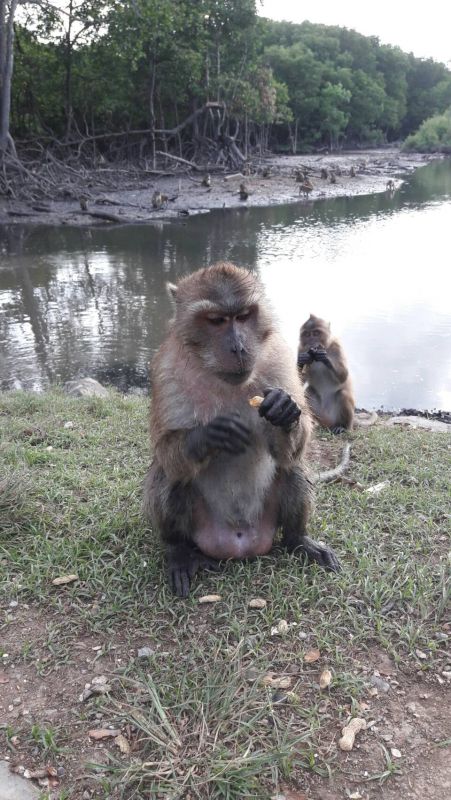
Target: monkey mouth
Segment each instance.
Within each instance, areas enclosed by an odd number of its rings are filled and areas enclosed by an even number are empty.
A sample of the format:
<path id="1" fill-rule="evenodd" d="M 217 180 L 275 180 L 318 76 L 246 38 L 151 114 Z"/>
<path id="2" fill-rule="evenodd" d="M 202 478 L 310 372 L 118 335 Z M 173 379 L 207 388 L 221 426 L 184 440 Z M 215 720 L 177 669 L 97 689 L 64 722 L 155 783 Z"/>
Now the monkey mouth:
<path id="1" fill-rule="evenodd" d="M 249 379 L 251 375 L 252 369 L 244 369 L 239 372 L 223 372 L 219 373 L 219 377 L 226 382 L 235 385 L 243 383 Z"/>

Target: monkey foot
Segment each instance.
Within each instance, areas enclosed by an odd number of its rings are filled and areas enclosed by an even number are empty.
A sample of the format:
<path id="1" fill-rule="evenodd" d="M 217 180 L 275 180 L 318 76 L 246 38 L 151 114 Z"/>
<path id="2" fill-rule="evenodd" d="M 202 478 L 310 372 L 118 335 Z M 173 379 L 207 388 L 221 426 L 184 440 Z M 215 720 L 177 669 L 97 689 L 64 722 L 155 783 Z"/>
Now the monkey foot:
<path id="1" fill-rule="evenodd" d="M 288 547 L 289 551 L 294 552 L 298 552 L 306 557 L 309 563 L 316 563 L 321 567 L 327 570 L 335 572 L 339 572 L 341 568 L 338 558 L 333 550 L 319 543 L 305 535 L 297 545 L 293 547 Z"/>
<path id="2" fill-rule="evenodd" d="M 342 426 L 335 426 L 330 429 L 333 434 L 337 435 L 346 432 L 346 428 Z"/>
<path id="3" fill-rule="evenodd" d="M 191 582 L 193 578 L 200 569 L 205 569 L 211 571 L 217 571 L 221 568 L 216 560 L 206 557 L 199 551 L 186 545 L 181 545 L 177 547 L 171 547 L 168 553 L 167 560 L 167 574 L 169 584 L 174 594 L 181 598 L 185 598 L 189 596 Z"/>

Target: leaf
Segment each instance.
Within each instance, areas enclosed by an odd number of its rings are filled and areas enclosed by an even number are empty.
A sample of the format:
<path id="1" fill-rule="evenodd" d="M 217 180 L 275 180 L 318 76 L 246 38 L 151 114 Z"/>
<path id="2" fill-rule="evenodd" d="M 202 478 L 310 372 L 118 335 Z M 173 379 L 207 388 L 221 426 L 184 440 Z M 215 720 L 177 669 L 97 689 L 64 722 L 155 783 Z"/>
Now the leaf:
<path id="1" fill-rule="evenodd" d="M 116 729 L 91 729 L 88 734 L 90 738 L 96 740 L 100 740 L 108 738 L 117 738 L 120 734 L 120 730 Z"/>
<path id="2" fill-rule="evenodd" d="M 123 754 L 129 754 L 131 750 L 129 742 L 123 734 L 119 734 L 116 738 L 115 736 L 115 742 Z"/>
<path id="3" fill-rule="evenodd" d="M 52 584 L 57 586 L 69 584 L 79 579 L 77 574 L 69 574 L 71 575 L 66 575 L 58 577 L 52 580 Z"/>
<path id="4" fill-rule="evenodd" d="M 311 663 L 315 662 L 320 659 L 321 655 L 319 649 L 315 648 L 307 652 L 304 657 L 304 662 L 307 663 Z"/>

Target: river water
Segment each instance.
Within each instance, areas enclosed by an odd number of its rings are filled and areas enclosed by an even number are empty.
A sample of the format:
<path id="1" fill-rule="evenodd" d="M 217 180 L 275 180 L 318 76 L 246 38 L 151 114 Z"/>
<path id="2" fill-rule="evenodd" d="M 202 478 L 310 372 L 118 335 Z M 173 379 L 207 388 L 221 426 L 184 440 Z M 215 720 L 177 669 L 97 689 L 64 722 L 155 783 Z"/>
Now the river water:
<path id="1" fill-rule="evenodd" d="M 170 308 L 164 282 L 221 259 L 257 270 L 265 283 L 286 338 L 295 355 L 300 324 L 312 313 L 327 318 L 345 346 L 359 408 L 410 408 L 451 410 L 451 160 L 434 162 L 416 171 L 393 197 L 385 194 L 264 208 L 219 211 L 173 224 L 84 229 L 64 227 L 9 226 L 0 229 L 0 387 L 40 390 L 78 375 L 89 375 L 124 388 L 146 385 L 146 365 L 162 338 Z"/>

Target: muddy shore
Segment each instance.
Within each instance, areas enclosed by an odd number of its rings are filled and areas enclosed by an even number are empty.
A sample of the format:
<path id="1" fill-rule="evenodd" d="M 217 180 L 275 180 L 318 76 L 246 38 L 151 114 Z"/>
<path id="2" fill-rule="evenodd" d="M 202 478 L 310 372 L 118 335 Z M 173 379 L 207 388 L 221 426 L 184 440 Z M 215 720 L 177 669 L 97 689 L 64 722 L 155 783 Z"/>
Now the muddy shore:
<path id="1" fill-rule="evenodd" d="M 183 220 L 190 216 L 221 208 L 253 207 L 295 203 L 305 204 L 336 197 L 364 195 L 386 191 L 390 179 L 398 189 L 405 177 L 437 156 L 401 153 L 398 148 L 325 154 L 290 156 L 271 155 L 254 164 L 251 175 L 215 173 L 211 172 L 211 187 L 204 186 L 201 181 L 206 174 L 199 171 L 180 171 L 173 175 L 146 173 L 132 175 L 125 170 L 116 170 L 117 182 L 111 179 L 112 170 L 104 167 L 85 175 L 82 193 L 74 187 L 73 196 L 61 199 L 24 202 L 16 200 L 0 199 L 0 224 L 25 224 L 92 226 L 118 224 L 157 223 Z M 313 187 L 307 198 L 302 192 L 294 174 L 300 168 L 307 176 Z M 159 192 L 166 197 L 161 208 L 153 208 L 152 199 L 155 192 Z M 321 170 L 334 171 L 336 183 L 321 177 Z M 246 201 L 240 198 L 240 186 L 244 182 L 248 194 Z M 80 196 L 84 197 L 87 211 L 80 208 Z M 72 194 L 66 190 L 61 194 Z"/>

